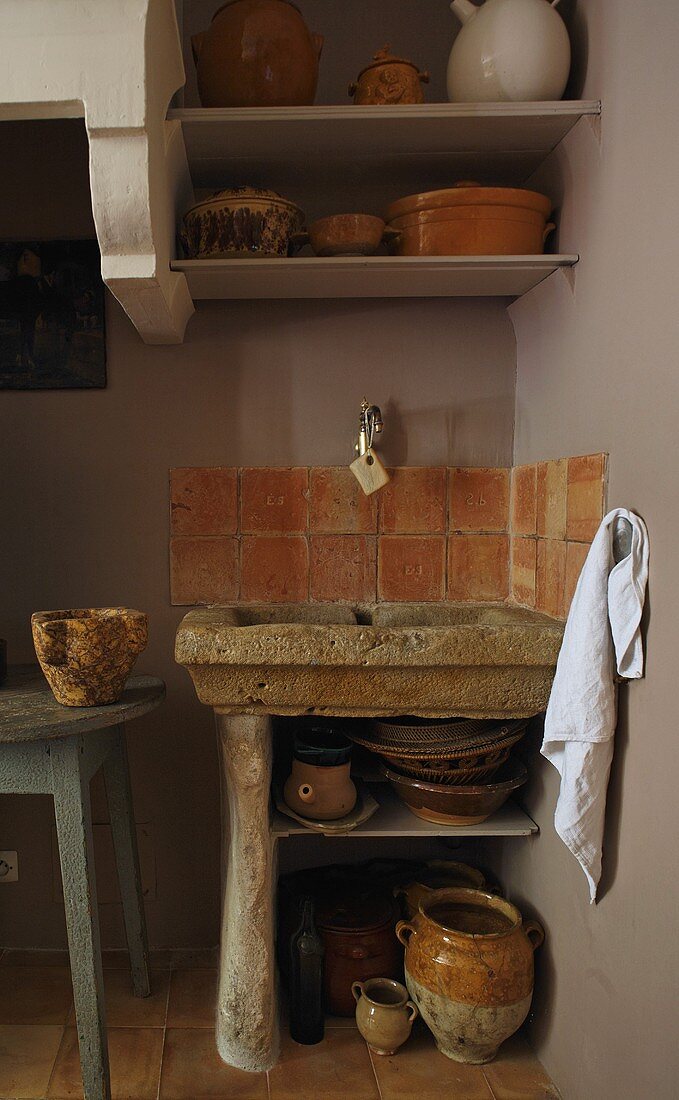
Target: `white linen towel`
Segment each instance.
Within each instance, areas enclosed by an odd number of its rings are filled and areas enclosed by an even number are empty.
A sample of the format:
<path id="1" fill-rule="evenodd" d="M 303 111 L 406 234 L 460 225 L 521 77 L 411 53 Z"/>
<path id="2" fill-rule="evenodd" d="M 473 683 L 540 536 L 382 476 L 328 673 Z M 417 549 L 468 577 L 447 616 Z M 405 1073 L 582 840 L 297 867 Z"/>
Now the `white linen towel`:
<path id="1" fill-rule="evenodd" d="M 615 670 L 623 678 L 636 679 L 643 675 L 643 650 L 640 628 L 648 574 L 648 533 L 642 518 L 625 509 L 614 509 L 605 516 L 593 541 L 578 582 L 569 613 L 546 714 L 541 752 L 562 775 L 554 822 L 556 831 L 581 865 L 589 883 L 591 904 L 595 901 L 600 875 L 607 786 L 612 758 L 617 709 Z M 616 564 L 613 555 L 613 540 L 618 521 L 627 520 L 632 527 L 631 552 Z"/>

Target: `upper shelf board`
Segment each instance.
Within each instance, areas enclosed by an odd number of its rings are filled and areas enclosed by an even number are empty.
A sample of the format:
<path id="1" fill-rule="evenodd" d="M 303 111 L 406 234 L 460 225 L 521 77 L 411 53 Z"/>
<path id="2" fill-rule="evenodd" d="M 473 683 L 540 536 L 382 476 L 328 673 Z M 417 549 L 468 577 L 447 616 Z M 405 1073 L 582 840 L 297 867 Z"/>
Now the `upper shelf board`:
<path id="1" fill-rule="evenodd" d="M 311 830 L 275 810 L 273 814 L 272 827 L 273 835 L 277 838 L 302 835 L 311 836 L 324 835 L 337 838 L 386 837 L 425 837 L 429 836 L 465 838 L 497 836 L 528 836 L 538 832 L 538 826 L 522 809 L 510 800 L 487 820 L 479 824 L 462 826 L 446 825 L 426 821 L 414 815 L 390 789 L 386 788 L 375 795 L 380 804 L 379 808 L 369 820 L 347 833 L 324 833 L 318 830 Z"/>
<path id="2" fill-rule="evenodd" d="M 509 183 L 523 183 L 583 116 L 597 117 L 602 107 L 598 101 L 557 101 L 553 102 L 461 104 L 440 103 L 384 107 L 345 105 L 298 107 L 208 109 L 197 108 L 171 109 L 167 117 L 181 121 L 193 183 L 198 187 L 213 187 L 237 173 L 271 174 L 286 166 L 302 164 L 307 172 L 333 164 L 383 171 L 428 157 L 427 168 L 436 170 L 437 178 L 500 178 Z"/>
<path id="3" fill-rule="evenodd" d="M 571 267 L 578 261 L 578 255 L 539 255 L 535 256 L 399 257 L 268 258 L 213 260 L 180 260 L 172 263 L 172 270 L 185 274 L 193 299 L 302 299 L 416 297 L 520 297 L 558 269 Z"/>

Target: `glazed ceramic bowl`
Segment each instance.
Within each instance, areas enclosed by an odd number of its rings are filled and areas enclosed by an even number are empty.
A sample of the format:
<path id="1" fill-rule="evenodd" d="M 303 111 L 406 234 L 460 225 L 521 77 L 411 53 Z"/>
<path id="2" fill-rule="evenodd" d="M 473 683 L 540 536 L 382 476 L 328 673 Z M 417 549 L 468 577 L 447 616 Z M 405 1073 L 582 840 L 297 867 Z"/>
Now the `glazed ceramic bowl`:
<path id="1" fill-rule="evenodd" d="M 555 227 L 547 221 L 552 205 L 546 196 L 526 189 L 489 187 L 464 181 L 452 188 L 408 196 L 390 205 L 386 215 L 389 229 L 396 234 L 389 243 L 392 253 L 405 256 L 432 255 L 528 255 L 543 253 L 546 236 Z"/>
<path id="2" fill-rule="evenodd" d="M 211 259 L 288 256 L 292 251 L 292 237 L 302 229 L 305 215 L 296 205 L 273 191 L 243 187 L 220 191 L 196 204 L 184 215 L 184 226 L 181 236 L 183 246 L 188 258 Z"/>
<path id="3" fill-rule="evenodd" d="M 512 793 L 527 782 L 527 769 L 518 759 L 510 758 L 491 782 L 471 785 L 455 785 L 431 783 L 409 777 L 391 769 L 386 769 L 386 775 L 394 791 L 415 815 L 425 820 L 442 824 L 472 825 L 483 822 L 502 806 Z"/>
<path id="4" fill-rule="evenodd" d="M 359 214 L 340 214 L 319 219 L 312 224 L 309 230 L 309 241 L 314 252 L 318 256 L 362 256 L 375 254 L 381 242 L 386 226 L 382 219 L 371 215 Z"/>
<path id="5" fill-rule="evenodd" d="M 148 639 L 147 616 L 142 612 L 126 608 L 87 608 L 33 613 L 31 620 L 33 639 L 37 657 L 57 701 L 67 706 L 96 706 L 114 703 L 119 699 L 137 656 L 145 649 Z"/>

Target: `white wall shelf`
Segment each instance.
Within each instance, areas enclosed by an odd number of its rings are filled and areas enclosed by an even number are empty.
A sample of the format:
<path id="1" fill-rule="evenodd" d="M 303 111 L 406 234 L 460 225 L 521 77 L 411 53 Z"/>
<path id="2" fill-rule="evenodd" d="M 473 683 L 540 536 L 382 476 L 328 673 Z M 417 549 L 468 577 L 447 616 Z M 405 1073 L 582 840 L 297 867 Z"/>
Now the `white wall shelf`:
<path id="1" fill-rule="evenodd" d="M 237 109 L 173 109 L 167 118 L 181 122 L 193 182 L 196 187 L 217 187 L 236 177 L 253 182 L 278 176 L 288 178 L 294 169 L 303 168 L 305 173 L 327 172 L 331 169 L 365 176 L 391 174 L 391 188 L 404 195 L 420 181 L 427 190 L 463 178 L 493 179 L 507 184 L 524 182 L 583 116 L 597 117 L 600 113 L 599 101 L 561 101 L 540 103 L 432 104 L 380 107 L 351 105 Z"/>
<path id="2" fill-rule="evenodd" d="M 463 257 L 409 257 L 273 258 L 218 260 L 180 260 L 172 263 L 172 270 L 185 275 L 192 299 L 309 299 L 391 297 L 459 297 L 497 296 L 515 298 L 525 293 L 557 270 L 570 268 L 578 261 L 578 255 L 543 255 L 537 256 Z"/>
<path id="3" fill-rule="evenodd" d="M 378 784 L 370 790 L 381 806 L 371 818 L 350 832 L 341 834 L 321 832 L 309 829 L 277 811 L 273 812 L 272 827 L 273 836 L 278 839 L 294 836 L 324 836 L 347 838 L 398 836 L 407 837 L 451 837 L 462 838 L 527 836 L 538 832 L 538 827 L 532 819 L 512 801 L 508 802 L 489 819 L 481 824 L 465 826 L 441 825 L 425 821 L 414 815 L 386 784 Z"/>

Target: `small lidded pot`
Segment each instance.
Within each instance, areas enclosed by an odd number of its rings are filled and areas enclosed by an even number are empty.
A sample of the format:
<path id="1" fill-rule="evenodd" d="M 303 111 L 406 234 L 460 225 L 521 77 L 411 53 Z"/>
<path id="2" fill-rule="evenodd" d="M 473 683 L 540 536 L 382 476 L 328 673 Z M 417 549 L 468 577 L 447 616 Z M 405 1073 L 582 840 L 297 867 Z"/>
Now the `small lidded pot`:
<path id="1" fill-rule="evenodd" d="M 352 993 L 356 1001 L 356 1021 L 358 1029 L 368 1045 L 370 1050 L 379 1055 L 394 1055 L 410 1035 L 413 1023 L 419 1013 L 417 1007 L 408 997 L 408 991 L 401 983 L 392 979 L 377 977 L 363 982 L 357 981 L 352 984 Z"/>
<path id="2" fill-rule="evenodd" d="M 329 821 L 344 817 L 352 811 L 357 801 L 357 790 L 350 776 L 352 744 L 340 730 L 316 721 L 295 733 L 291 773 L 284 786 L 283 795 L 286 804 L 298 815 L 314 820 Z"/>
<path id="3" fill-rule="evenodd" d="M 353 96 L 355 105 L 387 105 L 418 104 L 424 102 L 424 93 L 421 85 L 429 82 L 429 72 L 419 72 L 418 66 L 409 60 L 392 55 L 388 44 L 373 55 L 373 61 L 361 71 L 356 82 L 349 83 L 348 96 Z"/>

